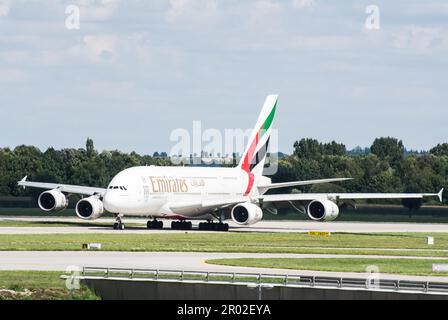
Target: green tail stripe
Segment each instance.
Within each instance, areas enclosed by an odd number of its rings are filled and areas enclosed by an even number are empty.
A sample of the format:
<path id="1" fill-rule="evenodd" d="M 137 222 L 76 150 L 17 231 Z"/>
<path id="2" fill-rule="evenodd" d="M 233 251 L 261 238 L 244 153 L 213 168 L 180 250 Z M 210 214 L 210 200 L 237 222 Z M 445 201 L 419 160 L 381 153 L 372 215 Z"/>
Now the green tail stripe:
<path id="1" fill-rule="evenodd" d="M 263 136 L 265 133 L 271 126 L 273 122 L 276 113 L 277 103 L 278 105 L 278 100 L 277 100 L 270 114 L 266 120 L 263 126 L 263 127 L 260 138 L 263 137 Z"/>

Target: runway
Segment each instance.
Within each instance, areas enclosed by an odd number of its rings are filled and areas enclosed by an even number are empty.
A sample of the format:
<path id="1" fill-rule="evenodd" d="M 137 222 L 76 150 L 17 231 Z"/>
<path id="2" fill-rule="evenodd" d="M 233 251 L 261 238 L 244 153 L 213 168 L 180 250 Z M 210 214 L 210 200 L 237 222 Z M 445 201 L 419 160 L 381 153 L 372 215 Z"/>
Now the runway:
<path id="1" fill-rule="evenodd" d="M 262 221 L 252 226 L 240 226 L 232 222 L 229 223 L 231 232 L 268 232 L 291 233 L 306 233 L 312 231 L 317 231 L 338 233 L 448 233 L 448 224 L 429 224 L 407 223 L 335 222 L 323 223 L 308 221 Z M 113 219 L 99 219 L 95 223 L 105 223 L 104 227 L 93 224 L 84 226 L 79 226 L 79 224 L 87 224 L 75 218 L 27 217 L 1 217 L 0 221 L 15 222 L 30 222 L 35 223 L 40 226 L 9 227 L 0 227 L 0 234 L 81 234 L 85 233 L 106 234 L 114 233 L 137 234 L 177 232 L 183 233 L 186 231 L 172 231 L 167 228 L 170 226 L 171 221 L 164 221 L 166 229 L 161 231 L 149 230 L 145 229 L 146 220 L 140 219 L 127 219 L 126 221 L 130 227 L 124 231 L 116 231 L 112 229 Z M 69 223 L 74 226 L 50 226 L 57 223 Z M 193 222 L 194 228 L 197 228 L 198 222 Z M 195 229 L 190 232 L 200 232 Z M 41 226 L 43 224 L 48 224 L 48 226 Z"/>
<path id="2" fill-rule="evenodd" d="M 366 277 L 366 274 L 360 273 L 321 272 L 313 271 L 302 271 L 282 269 L 275 269 L 234 267 L 211 265 L 205 263 L 206 260 L 213 259 L 238 258 L 317 258 L 341 258 L 348 257 L 352 258 L 361 257 L 365 258 L 404 259 L 418 259 L 414 257 L 372 256 L 301 254 L 279 254 L 215 253 L 139 253 L 117 252 L 35 252 L 19 251 L 11 252 L 0 252 L 0 270 L 59 271 L 64 272 L 70 266 L 89 267 L 141 269 L 176 270 L 190 271 L 252 273 L 257 274 L 308 275 L 338 277 L 348 277 L 359 278 Z M 393 279 L 400 279 L 414 281 L 437 281 L 448 282 L 448 277 L 432 277 L 389 275 L 383 274 L 382 278 Z"/>

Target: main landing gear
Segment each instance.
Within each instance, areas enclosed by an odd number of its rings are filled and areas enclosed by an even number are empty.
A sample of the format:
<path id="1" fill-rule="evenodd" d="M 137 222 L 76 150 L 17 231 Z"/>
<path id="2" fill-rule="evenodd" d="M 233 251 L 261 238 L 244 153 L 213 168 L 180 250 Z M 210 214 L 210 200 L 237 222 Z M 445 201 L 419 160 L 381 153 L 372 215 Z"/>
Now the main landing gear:
<path id="1" fill-rule="evenodd" d="M 176 222 L 172 222 L 171 227 L 172 230 L 182 230 L 187 231 L 192 230 L 192 224 L 191 222 L 183 221 L 174 221 Z"/>
<path id="2" fill-rule="evenodd" d="M 152 220 L 154 221 L 148 221 L 147 224 L 147 229 L 152 230 L 163 230 L 164 226 L 162 221 Z"/>
<path id="3" fill-rule="evenodd" d="M 116 220 L 116 224 L 115 222 L 113 227 L 114 229 L 115 230 L 125 230 L 125 225 L 122 221 L 121 217 L 119 215 Z"/>
<path id="4" fill-rule="evenodd" d="M 216 223 L 208 222 L 206 223 L 200 223 L 199 226 L 199 230 L 202 231 L 209 231 L 224 232 L 228 232 L 229 230 L 229 225 L 221 222 L 220 223 Z"/>

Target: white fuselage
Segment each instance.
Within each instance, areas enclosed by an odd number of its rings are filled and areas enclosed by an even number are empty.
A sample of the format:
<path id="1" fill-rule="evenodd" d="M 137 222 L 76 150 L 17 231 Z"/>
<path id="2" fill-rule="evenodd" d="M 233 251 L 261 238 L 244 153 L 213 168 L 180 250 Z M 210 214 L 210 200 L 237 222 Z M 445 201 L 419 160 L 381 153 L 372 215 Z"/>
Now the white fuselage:
<path id="1" fill-rule="evenodd" d="M 131 216 L 141 216 L 158 218 L 192 218 L 202 216 L 210 212 L 210 208 L 204 205 L 205 202 L 229 198 L 243 197 L 249 182 L 248 174 L 239 168 L 214 168 L 192 167 L 134 167 L 121 172 L 111 181 L 103 200 L 105 209 L 110 213 Z"/>

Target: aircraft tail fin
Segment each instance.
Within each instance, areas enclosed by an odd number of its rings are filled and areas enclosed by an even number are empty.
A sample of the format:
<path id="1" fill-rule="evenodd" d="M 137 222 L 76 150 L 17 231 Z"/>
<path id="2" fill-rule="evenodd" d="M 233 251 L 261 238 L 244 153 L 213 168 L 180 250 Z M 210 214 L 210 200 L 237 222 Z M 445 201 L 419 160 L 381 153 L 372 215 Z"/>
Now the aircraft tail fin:
<path id="1" fill-rule="evenodd" d="M 250 182 L 246 194 L 247 196 L 251 192 L 255 179 L 262 176 L 271 134 L 272 130 L 272 125 L 276 112 L 278 104 L 278 95 L 269 95 L 266 100 L 248 144 L 238 167 L 247 172 L 248 173 Z"/>

